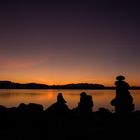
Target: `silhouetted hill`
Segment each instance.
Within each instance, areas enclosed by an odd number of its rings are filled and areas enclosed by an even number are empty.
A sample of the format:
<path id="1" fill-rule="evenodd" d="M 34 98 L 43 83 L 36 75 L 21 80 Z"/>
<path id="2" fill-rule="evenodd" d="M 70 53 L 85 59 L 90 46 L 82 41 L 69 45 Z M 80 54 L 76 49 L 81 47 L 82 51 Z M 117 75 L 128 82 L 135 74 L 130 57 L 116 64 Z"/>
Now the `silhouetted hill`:
<path id="1" fill-rule="evenodd" d="M 27 83 L 23 84 L 19 83 L 15 83 L 10 81 L 0 81 L 0 89 L 115 89 L 115 87 L 109 87 L 99 84 L 83 83 L 74 84 L 58 85 L 49 85 L 45 84 L 33 83 Z M 129 89 L 140 89 L 140 87 L 132 87 Z"/>
<path id="2" fill-rule="evenodd" d="M 59 85 L 55 85 L 49 86 L 50 88 L 59 89 L 104 89 L 104 85 L 96 84 L 83 83 L 79 83 L 77 84 L 73 84 Z"/>
<path id="3" fill-rule="evenodd" d="M 30 83 L 23 84 L 19 83 L 15 83 L 10 81 L 0 81 L 0 89 L 47 89 L 49 86 L 45 84 Z"/>
<path id="4" fill-rule="evenodd" d="M 80 83 L 78 84 L 74 84 L 58 85 L 48 85 L 44 84 L 32 83 L 20 84 L 22 83 L 16 83 L 9 81 L 0 81 L 0 89 L 103 89 L 105 88 L 104 85 L 98 84 Z"/>

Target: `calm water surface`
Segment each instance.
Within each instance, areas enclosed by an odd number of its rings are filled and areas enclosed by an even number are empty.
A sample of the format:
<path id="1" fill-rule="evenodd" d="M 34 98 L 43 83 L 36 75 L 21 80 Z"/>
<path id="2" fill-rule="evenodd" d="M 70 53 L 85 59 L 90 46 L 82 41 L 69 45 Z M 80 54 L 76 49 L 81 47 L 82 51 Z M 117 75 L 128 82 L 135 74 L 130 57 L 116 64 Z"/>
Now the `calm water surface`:
<path id="1" fill-rule="evenodd" d="M 42 104 L 44 108 L 45 109 L 55 102 L 56 102 L 57 93 L 63 93 L 63 95 L 66 101 L 67 101 L 67 105 L 72 109 L 72 108 L 76 107 L 79 101 L 80 95 L 81 92 L 85 91 L 85 92 L 93 97 L 94 104 L 93 111 L 97 111 L 100 107 L 104 107 L 108 109 L 113 112 L 114 110 L 114 108 L 110 105 L 110 101 L 115 97 L 115 90 L 0 90 L 0 104 L 5 106 L 8 107 L 15 107 L 19 106 L 20 103 L 25 103 L 27 104 L 33 102 L 31 103 L 35 103 Z M 136 110 L 140 110 L 140 90 L 130 90 L 131 94 L 132 95 Z"/>

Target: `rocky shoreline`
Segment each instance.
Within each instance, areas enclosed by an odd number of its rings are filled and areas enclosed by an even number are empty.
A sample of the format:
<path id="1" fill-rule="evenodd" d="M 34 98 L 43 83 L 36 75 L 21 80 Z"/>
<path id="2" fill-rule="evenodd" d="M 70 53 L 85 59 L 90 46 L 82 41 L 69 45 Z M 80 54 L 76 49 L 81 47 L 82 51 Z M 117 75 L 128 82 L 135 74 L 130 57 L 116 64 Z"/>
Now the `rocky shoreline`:
<path id="1" fill-rule="evenodd" d="M 139 135 L 140 117 L 140 111 L 135 111 L 129 114 L 119 115 L 115 114 L 104 108 L 100 108 L 98 111 L 89 113 L 90 114 L 82 114 L 71 111 L 72 112 L 65 113 L 47 112 L 47 110 L 44 110 L 42 105 L 31 103 L 27 105 L 23 104 L 20 104 L 19 107 L 7 108 L 3 106 L 0 106 L 0 137 L 2 140 L 9 139 L 19 140 L 24 139 L 36 139 L 40 140 L 49 139 L 68 140 L 75 139 L 90 140 L 100 138 L 109 138 L 116 139 L 127 138 L 127 137 L 135 139 L 140 136 Z"/>

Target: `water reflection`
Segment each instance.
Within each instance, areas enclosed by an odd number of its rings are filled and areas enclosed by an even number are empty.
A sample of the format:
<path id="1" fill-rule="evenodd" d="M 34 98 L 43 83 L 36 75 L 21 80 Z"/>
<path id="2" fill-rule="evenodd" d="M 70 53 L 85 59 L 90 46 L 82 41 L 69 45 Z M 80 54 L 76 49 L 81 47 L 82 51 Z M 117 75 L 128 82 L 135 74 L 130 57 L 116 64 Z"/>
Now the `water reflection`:
<path id="1" fill-rule="evenodd" d="M 45 110 L 46 108 L 50 107 L 49 106 L 55 102 L 56 102 L 56 98 L 57 94 L 61 92 L 66 100 L 69 107 L 69 108 L 73 109 L 72 108 L 76 107 L 80 99 L 80 93 L 84 91 L 89 95 L 91 95 L 93 99 L 94 103 L 93 111 L 95 111 L 99 109 L 100 107 L 104 107 L 110 110 L 110 111 L 114 111 L 113 107 L 110 105 L 110 101 L 114 98 L 115 94 L 115 91 L 113 90 L 0 90 L 0 104 L 5 106 L 8 107 L 18 106 L 21 103 L 38 103 L 43 105 Z M 140 110 L 140 91 L 138 90 L 132 90 L 130 91 L 133 97 L 136 111 L 137 110 Z"/>

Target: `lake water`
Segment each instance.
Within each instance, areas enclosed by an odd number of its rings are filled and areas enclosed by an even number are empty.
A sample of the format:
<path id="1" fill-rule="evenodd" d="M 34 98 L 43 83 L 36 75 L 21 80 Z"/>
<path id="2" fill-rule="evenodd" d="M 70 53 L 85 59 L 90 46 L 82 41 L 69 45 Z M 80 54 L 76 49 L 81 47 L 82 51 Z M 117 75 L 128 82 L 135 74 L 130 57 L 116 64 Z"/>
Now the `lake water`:
<path id="1" fill-rule="evenodd" d="M 93 111 L 97 111 L 100 107 L 104 107 L 108 109 L 113 112 L 114 112 L 114 110 L 113 106 L 110 105 L 110 101 L 115 97 L 115 90 L 18 90 L 20 89 L 12 90 L 3 89 L 1 90 L 0 91 L 0 104 L 5 106 L 8 107 L 15 107 L 19 106 L 20 103 L 27 103 L 25 104 L 31 103 L 35 103 L 42 104 L 44 108 L 45 109 L 51 105 L 56 101 L 57 94 L 61 92 L 67 102 L 67 104 L 71 109 L 77 106 L 78 103 L 80 98 L 80 93 L 83 92 L 83 91 L 92 96 L 94 104 Z M 140 90 L 130 90 L 135 106 L 135 110 L 140 110 Z"/>

